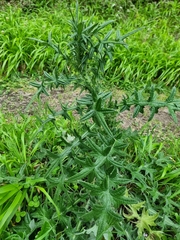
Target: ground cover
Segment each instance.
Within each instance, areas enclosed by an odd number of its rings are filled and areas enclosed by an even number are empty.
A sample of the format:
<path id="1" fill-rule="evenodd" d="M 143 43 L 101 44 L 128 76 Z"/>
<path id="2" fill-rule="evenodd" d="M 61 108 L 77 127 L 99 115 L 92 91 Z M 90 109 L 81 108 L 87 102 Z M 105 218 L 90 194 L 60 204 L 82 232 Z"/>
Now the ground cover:
<path id="1" fill-rule="evenodd" d="M 129 1 L 124 1 L 120 4 L 115 1 L 104 2 L 100 1 L 96 4 L 80 1 L 83 10 L 87 17 L 94 14 L 97 21 L 104 21 L 104 19 L 114 19 L 113 27 L 120 30 L 122 33 L 129 32 L 139 27 L 145 27 L 140 32 L 127 39 L 130 51 L 123 49 L 116 49 L 116 53 L 114 57 L 113 63 L 106 65 L 106 79 L 112 84 L 128 89 L 135 85 L 139 86 L 153 81 L 156 85 L 165 86 L 179 86 L 179 54 L 180 44 L 178 28 L 180 24 L 179 20 L 180 10 L 178 1 L 171 1 L 147 2 L 142 5 L 137 2 L 136 4 Z M 26 4 L 27 11 L 24 10 L 23 5 L 12 2 L 10 6 L 6 4 L 0 13 L 1 22 L 0 29 L 1 34 L 0 37 L 1 49 L 0 54 L 1 60 L 1 88 L 6 86 L 10 79 L 15 79 L 19 76 L 29 75 L 42 75 L 43 69 L 48 70 L 55 63 L 52 60 L 52 50 L 50 49 L 44 52 L 42 46 L 29 39 L 35 37 L 43 40 L 47 40 L 47 34 L 51 31 L 55 42 L 60 43 L 65 47 L 65 42 L 69 35 L 68 25 L 66 19 L 68 12 L 68 5 L 62 2 L 47 11 L 45 6 L 44 8 L 33 5 L 33 1 L 21 1 Z M 31 9 L 31 5 L 35 7 L 34 11 Z M 31 10 L 28 10 L 28 3 Z M 12 10 L 15 6 L 15 11 Z"/>
<path id="2" fill-rule="evenodd" d="M 179 118 L 180 102 L 176 97 L 176 88 L 169 89 L 166 94 L 160 95 L 160 86 L 149 84 L 140 90 L 141 83 L 135 90 L 119 91 L 112 85 L 107 84 L 108 74 L 110 67 L 111 58 L 116 57 L 116 44 L 126 46 L 125 39 L 133 33 L 123 36 L 118 33 L 114 34 L 111 30 L 113 22 L 109 21 L 89 20 L 88 16 L 83 17 L 77 4 L 69 22 L 70 34 L 65 48 L 58 44 L 49 33 L 48 39 L 34 39 L 39 47 L 49 47 L 53 49 L 55 54 L 54 63 L 44 71 L 44 75 L 32 81 L 31 86 L 5 92 L 0 97 L 1 114 L 0 119 L 0 234 L 3 239 L 78 239 L 153 239 L 179 239 L 180 234 L 179 201 L 179 166 L 179 123 L 169 124 L 169 114 L 176 122 Z M 40 97 L 43 101 L 33 102 L 25 109 L 34 93 L 34 86 L 37 90 L 36 97 Z M 157 117 L 151 126 L 143 123 L 150 117 Z M 97 5 L 95 9 L 100 13 L 102 8 Z M 178 8 L 175 0 L 173 10 Z M 48 97 L 46 92 L 51 92 L 52 96 Z M 129 119 L 132 114 L 136 120 Z M 132 86 L 130 80 L 126 86 Z M 48 53 L 53 51 L 43 48 Z M 85 7 L 84 12 L 91 11 Z M 49 105 L 43 103 L 48 99 Z M 153 2 L 152 9 L 157 6 Z M 129 124 L 133 129 L 127 128 Z M 126 97 L 121 97 L 126 92 Z M 166 106 L 166 110 L 160 109 Z"/>

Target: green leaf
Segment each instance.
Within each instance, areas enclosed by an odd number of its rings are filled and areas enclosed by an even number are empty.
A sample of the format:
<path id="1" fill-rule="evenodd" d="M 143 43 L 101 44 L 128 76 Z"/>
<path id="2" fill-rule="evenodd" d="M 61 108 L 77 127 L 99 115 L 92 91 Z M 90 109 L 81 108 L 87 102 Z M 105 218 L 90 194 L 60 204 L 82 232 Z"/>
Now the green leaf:
<path id="1" fill-rule="evenodd" d="M 86 234 L 90 235 L 92 232 L 94 235 L 93 238 L 94 236 L 93 240 L 95 238 L 97 234 L 97 230 L 98 228 L 96 224 L 95 225 L 87 230 L 86 229 Z"/>
<path id="2" fill-rule="evenodd" d="M 102 100 L 105 100 L 111 97 L 112 96 L 112 92 L 102 92 L 98 94 L 98 98 L 102 98 Z"/>
<path id="3" fill-rule="evenodd" d="M 113 32 L 113 30 L 110 30 L 105 36 L 103 40 L 103 42 L 106 42 L 106 40 L 108 44 L 108 41 L 107 41 L 112 34 Z"/>
<path id="4" fill-rule="evenodd" d="M 148 121 L 151 121 L 153 118 L 156 112 L 156 107 L 152 106 L 150 110 L 151 110 L 150 115 Z"/>
<path id="5" fill-rule="evenodd" d="M 6 202 L 7 202 L 7 200 L 13 196 L 13 195 L 19 191 L 19 189 L 13 189 L 15 190 L 11 190 L 10 192 L 3 194 L 0 195 L 0 206 Z"/>
<path id="6" fill-rule="evenodd" d="M 137 200 L 127 197 L 123 196 L 118 199 L 115 200 L 121 204 L 126 205 L 133 204 L 137 203 Z"/>
<path id="7" fill-rule="evenodd" d="M 117 161 L 113 158 L 111 157 L 112 158 L 107 158 L 110 163 L 114 166 L 120 168 L 122 167 L 122 163 L 121 160 L 120 162 L 118 158 Z"/>
<path id="8" fill-rule="evenodd" d="M 107 229 L 107 225 L 106 220 L 107 217 L 105 212 L 102 212 L 101 214 L 101 218 L 100 216 L 97 226 L 98 224 L 98 229 L 96 238 L 97 240 L 101 240 L 103 235 Z"/>
<path id="9" fill-rule="evenodd" d="M 123 35 L 122 37 L 121 35 L 121 40 L 123 40 L 130 36 L 131 35 L 143 29 L 145 27 L 140 27 L 142 28 L 138 28 L 128 33 Z"/>
<path id="10" fill-rule="evenodd" d="M 57 154 L 54 161 L 50 163 L 52 164 L 51 165 L 48 169 L 45 175 L 46 179 L 58 165 L 59 164 L 63 162 L 65 158 L 69 155 L 72 150 L 72 146 L 68 147 L 66 147 L 62 152 L 61 154 Z"/>
<path id="11" fill-rule="evenodd" d="M 71 183 L 69 182 L 74 182 L 78 180 L 82 179 L 92 172 L 94 169 L 94 167 L 87 167 L 83 169 L 78 173 L 70 177 L 65 181 L 67 182 Z"/>
<path id="12" fill-rule="evenodd" d="M 52 231 L 53 228 L 52 227 L 49 222 L 46 221 L 42 226 L 40 231 L 38 233 L 35 238 L 37 240 L 41 240 L 46 238 L 46 240 L 49 235 L 49 232 Z"/>
<path id="13" fill-rule="evenodd" d="M 95 111 L 94 110 L 90 110 L 90 111 L 86 113 L 82 118 L 81 116 L 81 121 L 84 121 L 89 119 L 94 115 Z"/>
<path id="14" fill-rule="evenodd" d="M 142 214 L 142 215 L 139 219 L 136 224 L 138 228 L 138 236 L 142 236 L 143 233 L 145 229 L 149 231 L 147 232 L 150 232 L 150 226 L 156 226 L 156 225 L 154 221 L 158 218 L 158 213 L 154 215 L 149 215 L 147 211 L 144 210 L 146 209 L 143 209 Z"/>
<path id="15" fill-rule="evenodd" d="M 95 111 L 100 111 L 101 110 L 102 102 L 102 98 L 99 98 L 96 103 L 95 109 L 97 110 Z"/>
<path id="16" fill-rule="evenodd" d="M 103 212 L 103 215 L 106 211 L 106 207 L 101 205 L 95 204 L 93 207 L 93 212 L 97 214 L 95 216 L 99 217 L 99 215 L 100 217 Z"/>
<path id="17" fill-rule="evenodd" d="M 26 190 L 23 190 L 23 193 L 20 189 L 18 192 L 12 201 L 12 202 L 5 211 L 6 212 L 1 213 L 0 218 L 0 234 L 1 234 L 3 230 L 7 227 L 10 222 L 12 218 L 15 214 L 18 208 L 21 204 L 23 200 L 24 199 L 26 194 Z"/>
<path id="18" fill-rule="evenodd" d="M 0 194 L 2 194 L 12 191 L 16 190 L 17 191 L 18 191 L 23 187 L 18 184 L 6 184 L 8 185 L 0 186 Z"/>
<path id="19" fill-rule="evenodd" d="M 56 81 L 55 77 L 51 75 L 45 71 L 44 70 L 44 75 L 50 80 L 53 82 L 57 82 Z"/>
<path id="20" fill-rule="evenodd" d="M 92 105 L 93 104 L 93 100 L 91 95 L 87 95 L 83 97 L 82 98 L 77 100 L 77 103 L 83 105 Z"/>
<path id="21" fill-rule="evenodd" d="M 110 194 L 114 197 L 112 198 L 116 198 L 117 199 L 122 197 L 123 196 L 124 196 L 126 189 L 125 187 L 119 187 L 118 189 L 114 190 L 110 190 Z"/>
<path id="22" fill-rule="evenodd" d="M 163 225 L 167 225 L 173 228 L 179 229 L 180 231 L 180 225 L 179 224 L 175 224 L 167 215 L 165 215 L 163 223 L 165 224 Z"/>
<path id="23" fill-rule="evenodd" d="M 103 149 L 96 144 L 98 143 L 96 143 L 92 140 L 89 138 L 87 138 L 87 141 L 88 145 L 90 148 L 92 150 L 100 155 L 103 155 Z"/>
<path id="24" fill-rule="evenodd" d="M 138 113 L 139 114 L 141 106 L 139 105 L 137 105 L 134 110 L 133 117 L 133 118 L 137 117 Z"/>
<path id="25" fill-rule="evenodd" d="M 87 33 L 86 32 L 92 36 L 94 34 L 96 34 L 94 33 L 98 30 L 99 26 L 98 23 L 94 23 L 92 24 L 91 24 L 87 27 L 84 29 L 83 28 L 83 33 Z"/>
<path id="26" fill-rule="evenodd" d="M 109 20 L 103 23 L 99 26 L 99 30 L 100 30 L 104 28 L 108 25 L 114 22 L 114 20 Z"/>
<path id="27" fill-rule="evenodd" d="M 169 103 L 173 101 L 176 93 L 176 87 L 173 87 L 171 91 L 170 96 L 166 99 L 166 103 L 167 102 Z"/>
<path id="28" fill-rule="evenodd" d="M 62 215 L 61 214 L 58 207 L 57 206 L 54 202 L 50 195 L 48 193 L 44 188 L 39 186 L 34 186 L 39 190 L 46 196 L 50 203 L 52 203 L 52 204 L 55 208 L 58 216 Z"/>
<path id="29" fill-rule="evenodd" d="M 110 226 L 112 226 L 118 222 L 122 221 L 122 216 L 111 209 L 108 209 L 107 212 L 107 221 Z"/>
<path id="30" fill-rule="evenodd" d="M 166 184 L 172 180 L 178 179 L 180 176 L 180 168 L 178 168 L 170 172 L 165 174 L 164 178 L 166 179 L 164 181 L 163 179 L 163 184 Z"/>
<path id="31" fill-rule="evenodd" d="M 172 106 L 168 106 L 169 113 L 173 119 L 175 123 L 178 123 L 177 117 L 174 110 L 170 107 Z"/>
<path id="32" fill-rule="evenodd" d="M 101 189 L 100 191 L 100 187 L 94 184 L 93 184 L 83 181 L 81 181 L 81 180 L 77 182 L 80 184 L 88 190 L 92 191 L 92 193 L 93 195 L 99 193 L 100 193 Z"/>
<path id="33" fill-rule="evenodd" d="M 155 100 L 156 98 L 155 89 L 154 91 L 154 86 L 151 86 L 150 93 L 150 97 L 149 95 L 148 101 L 151 102 Z"/>
<path id="34" fill-rule="evenodd" d="M 44 41 L 39 39 L 33 38 L 28 38 L 31 40 L 38 41 L 36 42 L 42 43 L 46 45 L 48 45 L 47 41 Z"/>
<path id="35" fill-rule="evenodd" d="M 102 126 L 103 128 L 106 132 L 107 133 L 109 134 L 107 135 L 113 136 L 113 135 L 106 122 L 104 116 L 101 112 L 95 112 L 95 116 L 98 122 L 99 126 Z"/>

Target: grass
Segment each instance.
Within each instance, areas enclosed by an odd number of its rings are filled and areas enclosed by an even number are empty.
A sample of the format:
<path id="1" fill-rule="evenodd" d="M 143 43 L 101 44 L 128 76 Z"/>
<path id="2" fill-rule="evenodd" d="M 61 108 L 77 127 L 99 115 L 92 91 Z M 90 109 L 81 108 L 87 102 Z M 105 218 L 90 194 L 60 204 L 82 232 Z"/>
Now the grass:
<path id="1" fill-rule="evenodd" d="M 179 20 L 177 17 L 180 11 L 178 2 L 169 2 L 161 1 L 158 3 L 146 4 L 136 9 L 131 9 L 121 24 L 121 28 L 125 31 L 141 26 L 145 27 L 144 29 L 127 40 L 130 48 L 130 52 L 117 50 L 114 63 L 108 72 L 109 80 L 116 84 L 118 86 L 122 84 L 128 87 L 132 83 L 135 85 L 142 85 L 145 83 L 152 82 L 164 86 L 179 86 L 179 71 L 180 67 L 178 58 L 179 54 L 179 45 L 180 43 L 177 31 L 177 25 L 179 25 Z M 172 14 L 166 11 L 166 7 L 172 11 Z M 116 77 L 114 79 L 112 72 Z"/>
<path id="2" fill-rule="evenodd" d="M 28 239 L 72 239 L 76 240 L 87 239 L 107 240 L 114 239 L 141 239 L 158 240 L 179 239 L 180 235 L 179 200 L 180 196 L 179 183 L 180 170 L 179 147 L 179 140 L 173 137 L 165 138 L 161 142 L 145 129 L 146 134 L 130 129 L 123 129 L 117 118 L 119 113 L 129 109 L 134 105 L 134 117 L 143 112 L 147 105 L 150 109 L 150 120 L 156 114 L 161 107 L 167 107 L 172 118 L 176 121 L 176 111 L 180 111 L 180 103 L 175 94 L 177 88 L 172 89 L 163 100 L 159 100 L 157 91 L 162 85 L 161 73 L 157 76 L 158 84 L 150 85 L 156 70 L 154 66 L 157 60 L 152 61 L 152 65 L 142 65 L 142 59 L 148 56 L 148 61 L 152 60 L 154 56 L 150 51 L 149 43 L 153 36 L 148 32 L 144 30 L 131 36 L 128 40 L 131 53 L 115 46 L 120 45 L 126 46 L 124 41 L 128 35 L 114 34 L 111 30 L 110 22 L 114 28 L 118 28 L 118 20 L 113 23 L 108 21 L 110 16 L 104 15 L 107 21 L 102 20 L 101 4 L 113 4 L 109 1 L 99 1 L 95 7 L 97 15 L 94 22 L 80 13 L 77 3 L 72 14 L 68 29 L 62 25 L 66 23 L 53 16 L 61 16 L 51 11 L 49 16 L 46 10 L 33 13 L 31 11 L 25 12 L 20 8 L 7 7 L 0 15 L 5 20 L 6 32 L 1 50 L 2 56 L 2 68 L 2 74 L 11 81 L 13 75 L 19 75 L 21 64 L 25 64 L 24 72 L 30 76 L 35 71 L 45 70 L 45 77 L 40 76 L 37 82 L 32 83 L 38 90 L 38 96 L 50 89 L 65 87 L 70 84 L 84 93 L 71 103 L 67 104 L 61 101 L 61 109 L 57 111 L 48 106 L 42 108 L 37 116 L 27 116 L 22 114 L 16 118 L 12 116 L 8 118 L 1 112 L 0 119 L 0 237 L 6 240 L 11 239 L 23 240 Z M 169 30 L 167 22 L 157 14 L 167 13 L 163 7 L 166 3 L 162 1 L 158 5 L 154 3 L 138 6 L 131 3 L 129 10 L 124 6 L 122 20 L 127 13 L 128 19 L 123 21 L 124 25 L 123 31 L 130 30 L 138 26 L 140 21 L 154 28 L 154 33 L 161 25 L 159 37 L 152 43 L 154 48 L 161 50 L 171 42 L 170 47 L 171 54 L 176 54 L 176 42 L 167 34 Z M 114 100 L 111 91 L 107 92 L 105 85 L 109 77 L 112 86 L 119 85 L 118 78 L 128 74 L 128 78 L 123 81 L 124 86 L 132 86 L 132 75 L 138 82 L 137 87 L 131 95 L 130 91 L 121 102 Z M 153 21 L 149 24 L 146 17 L 151 15 L 160 19 L 160 23 Z M 147 86 L 142 89 L 138 89 L 145 74 Z M 133 46 L 137 53 L 142 49 L 148 49 L 145 56 L 143 52 L 138 56 L 134 55 Z M 162 60 L 158 63 L 169 70 L 170 66 L 165 62 L 162 54 Z M 171 10 L 176 12 L 179 6 L 175 0 Z M 48 33 L 51 26 L 55 40 Z M 171 69 L 178 67 L 174 61 Z M 177 76 L 170 70 L 173 79 Z M 117 68 L 119 60 L 123 65 Z M 92 10 L 84 8 L 84 13 Z M 114 10 L 118 6 L 115 0 Z M 28 37 L 36 38 L 36 42 Z M 24 61 L 26 57 L 32 61 Z M 134 20 L 129 25 L 129 19 Z M 171 85 L 164 79 L 166 85 Z M 45 31 L 41 32 L 44 25 Z M 143 39 L 144 43 L 139 46 Z"/>
<path id="3" fill-rule="evenodd" d="M 0 74 L 3 79 L 11 79 L 10 76 L 19 74 L 27 76 L 27 75 L 31 76 L 37 72 L 42 73 L 44 67 L 53 64 L 49 60 L 52 55 L 52 51 L 47 51 L 45 54 L 42 46 L 35 45 L 33 41 L 28 38 L 32 37 L 39 37 L 45 40 L 49 32 L 51 31 L 55 34 L 58 41 L 62 41 L 63 34 L 60 30 L 60 26 L 65 24 L 63 19 L 64 13 L 59 14 L 58 12 L 54 12 L 54 14 L 52 17 L 52 13 L 42 9 L 37 13 L 23 13 L 22 9 L 17 7 L 7 6 L 2 12 L 1 10 L 0 18 L 3 23 L 0 27 L 1 36 L 0 37 L 1 46 L 0 50 L 1 66 L 1 70 Z"/>
<path id="4" fill-rule="evenodd" d="M 179 87 L 179 74 L 180 70 L 179 59 L 180 52 L 178 27 L 180 23 L 178 18 L 180 11 L 178 1 L 161 1 L 158 3 L 147 3 L 142 5 L 137 2 L 136 5 L 123 1 L 121 9 L 117 1 L 104 2 L 100 1 L 96 4 L 90 3 L 84 7 L 84 3 L 80 1 L 82 8 L 85 13 L 91 15 L 94 11 L 97 21 L 102 21 L 110 18 L 115 20 L 114 27 L 124 32 L 129 32 L 138 27 L 145 27 L 140 32 L 128 39 L 129 51 L 116 48 L 116 52 L 113 63 L 107 66 L 106 77 L 108 82 L 117 86 L 123 86 L 123 88 L 130 89 L 132 85 L 142 85 L 153 81 L 161 86 L 175 86 Z M 54 64 L 52 60 L 52 51 L 43 51 L 43 47 L 28 39 L 35 37 L 39 39 L 46 40 L 49 32 L 51 31 L 57 43 L 62 43 L 68 36 L 68 25 L 64 16 L 67 15 L 67 6 L 57 3 L 56 10 L 43 8 L 39 11 L 31 12 L 24 12 L 22 7 L 10 6 L 5 6 L 0 13 L 1 24 L 0 29 L 1 34 L 0 38 L 1 46 L 0 50 L 1 66 L 1 77 L 5 82 L 10 81 L 14 73 L 17 77 L 23 75 L 30 76 L 40 74 Z M 106 9 L 111 9 L 111 11 L 102 12 L 106 4 Z"/>

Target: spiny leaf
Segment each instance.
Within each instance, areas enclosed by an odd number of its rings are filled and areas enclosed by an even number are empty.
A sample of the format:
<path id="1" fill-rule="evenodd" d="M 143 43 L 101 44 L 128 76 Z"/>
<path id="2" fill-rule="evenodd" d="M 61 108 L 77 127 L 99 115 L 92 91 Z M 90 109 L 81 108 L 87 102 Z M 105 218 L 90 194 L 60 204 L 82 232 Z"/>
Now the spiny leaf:
<path id="1" fill-rule="evenodd" d="M 133 118 L 137 117 L 138 113 L 139 114 L 141 106 L 139 105 L 137 105 L 134 110 L 133 117 Z"/>
<path id="2" fill-rule="evenodd" d="M 42 43 L 48 46 L 48 45 L 47 41 L 44 41 L 39 39 L 33 38 L 28 38 L 31 40 L 38 41 L 36 42 Z"/>
<path id="3" fill-rule="evenodd" d="M 81 116 L 81 121 L 84 121 L 89 119 L 94 115 L 95 111 L 94 110 L 90 110 L 90 111 L 86 113 L 82 118 Z"/>
<path id="4" fill-rule="evenodd" d="M 78 181 L 79 185 L 80 184 L 87 189 L 93 192 L 91 193 L 93 194 L 100 193 L 101 190 L 100 187 L 94 184 L 83 181 Z"/>
<path id="5" fill-rule="evenodd" d="M 98 98 L 103 98 L 101 99 L 105 100 L 113 95 L 112 94 L 111 92 L 102 92 L 98 94 Z"/>
<path id="6" fill-rule="evenodd" d="M 91 95 L 87 95 L 81 98 L 82 99 L 77 99 L 77 103 L 81 105 L 92 105 L 93 104 L 93 100 Z"/>
<path id="7" fill-rule="evenodd" d="M 122 216 L 111 209 L 108 209 L 107 212 L 107 221 L 110 226 L 112 226 L 116 223 L 121 221 L 122 220 Z"/>
<path id="8" fill-rule="evenodd" d="M 101 112 L 95 112 L 95 116 L 98 122 L 99 126 L 102 126 L 104 130 L 109 134 L 107 135 L 113 136 L 113 135 L 106 122 L 104 116 Z"/>
<path id="9" fill-rule="evenodd" d="M 168 106 L 169 113 L 173 119 L 175 123 L 178 123 L 177 117 L 174 110 L 170 107 L 172 106 Z"/>
<path id="10" fill-rule="evenodd" d="M 92 172 L 94 169 L 94 167 L 87 167 L 83 169 L 78 173 L 70 177 L 65 181 L 67 182 L 71 183 L 69 182 L 74 182 L 78 180 L 82 179 Z"/>
<path id="11" fill-rule="evenodd" d="M 101 240 L 103 235 L 107 229 L 108 228 L 107 225 L 106 220 L 107 216 L 105 212 L 102 212 L 101 214 L 101 218 L 100 216 L 97 226 L 98 224 L 98 229 L 96 238 L 97 240 Z"/>
<path id="12" fill-rule="evenodd" d="M 180 228 L 179 224 L 174 223 L 167 215 L 165 215 L 163 223 L 165 224 L 163 225 L 168 225 L 169 226 L 180 230 Z"/>
<path id="13" fill-rule="evenodd" d="M 134 204 L 137 203 L 137 199 L 136 201 L 135 199 L 123 196 L 118 199 L 117 197 L 116 200 L 117 202 L 124 205 Z"/>
<path id="14" fill-rule="evenodd" d="M 172 180 L 176 178 L 179 178 L 180 174 L 180 169 L 178 168 L 168 173 L 166 173 L 164 177 L 166 179 L 162 182 L 165 184 Z"/>
<path id="15" fill-rule="evenodd" d="M 89 26 L 83 29 L 83 33 L 88 33 L 86 34 L 90 35 L 88 34 L 93 35 L 98 31 L 99 26 L 98 23 L 92 23 L 90 24 L 89 25 Z"/>
<path id="16" fill-rule="evenodd" d="M 156 112 L 156 107 L 152 106 L 151 109 L 150 115 L 148 121 L 151 121 L 153 118 Z"/>
<path id="17" fill-rule="evenodd" d="M 142 236 L 143 233 L 145 229 L 149 231 L 150 233 L 150 226 L 156 226 L 155 222 L 154 222 L 158 217 L 158 213 L 154 215 L 150 216 L 152 215 L 149 215 L 147 211 L 146 212 L 144 208 L 141 216 L 137 222 L 136 224 L 138 228 L 138 235 L 141 236 Z"/>
<path id="18" fill-rule="evenodd" d="M 96 103 L 95 107 L 96 111 L 100 111 L 102 107 L 102 98 L 99 98 Z"/>
<path id="19" fill-rule="evenodd" d="M 112 164 L 112 165 L 116 167 L 121 168 L 123 165 L 121 161 L 120 162 L 118 158 L 117 161 L 115 158 L 111 157 L 106 159 Z"/>
<path id="20" fill-rule="evenodd" d="M 154 86 L 151 86 L 150 91 L 150 95 L 148 99 L 148 102 L 151 102 L 156 100 L 156 93 L 154 89 Z"/>
<path id="21" fill-rule="evenodd" d="M 117 198 L 117 199 L 124 195 L 126 190 L 126 188 L 124 187 L 119 187 L 118 189 L 114 190 L 110 190 L 110 194 L 114 197 L 112 198 Z"/>
<path id="22" fill-rule="evenodd" d="M 113 31 L 111 29 L 105 36 L 103 40 L 103 42 L 107 41 L 112 34 Z"/>
<path id="23" fill-rule="evenodd" d="M 168 103 L 173 101 L 175 96 L 176 91 L 176 87 L 173 87 L 171 91 L 170 96 L 166 99 L 166 103 L 167 101 Z"/>
<path id="24" fill-rule="evenodd" d="M 103 149 L 97 145 L 97 143 L 92 140 L 93 139 L 87 138 L 87 142 L 89 146 L 91 149 L 92 150 L 97 153 L 101 155 L 103 155 Z"/>

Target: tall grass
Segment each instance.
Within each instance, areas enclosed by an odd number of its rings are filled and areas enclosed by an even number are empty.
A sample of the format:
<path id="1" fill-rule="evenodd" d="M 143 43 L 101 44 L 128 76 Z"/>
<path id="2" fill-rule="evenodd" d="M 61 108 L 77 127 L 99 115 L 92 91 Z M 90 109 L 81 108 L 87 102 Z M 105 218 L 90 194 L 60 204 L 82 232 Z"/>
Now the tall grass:
<path id="1" fill-rule="evenodd" d="M 58 41 L 62 40 L 65 35 L 63 36 L 65 32 L 65 27 L 62 33 L 61 30 L 65 23 L 64 14 L 65 16 L 64 9 L 60 13 L 55 11 L 52 13 L 42 9 L 38 13 L 24 14 L 21 8 L 7 6 L 4 11 L 0 11 L 0 19 L 1 23 L 0 28 L 0 64 L 1 68 L 0 71 L 0 75 L 6 78 L 13 74 L 19 72 L 23 74 L 29 74 L 31 75 L 35 72 L 42 72 L 45 65 L 47 66 L 53 64 L 49 60 L 51 57 L 52 52 L 48 51 L 45 55 L 42 47 L 38 45 L 35 45 L 33 41 L 28 38 L 33 37 L 40 37 L 45 40 L 47 35 L 51 30 L 55 34 Z"/>
<path id="2" fill-rule="evenodd" d="M 124 32 L 128 32 L 138 27 L 146 27 L 138 34 L 127 40 L 130 47 L 130 51 L 117 49 L 113 64 L 107 68 L 106 75 L 107 80 L 117 86 L 131 87 L 131 85 L 141 85 L 148 82 L 152 82 L 165 86 L 179 86 L 180 64 L 179 58 L 180 54 L 180 49 L 179 30 L 180 20 L 178 16 L 180 15 L 180 9 L 178 1 L 165 1 L 140 3 L 141 1 L 120 1 L 99 1 L 95 2 L 89 1 L 80 1 L 82 8 L 85 13 L 90 15 L 95 14 L 98 21 L 111 18 L 115 19 L 114 27 Z M 1 77 L 7 78 L 18 72 L 22 74 L 31 75 L 37 72 L 41 73 L 44 69 L 53 64 L 50 60 L 52 55 L 51 49 L 44 54 L 40 45 L 35 45 L 33 41 L 29 39 L 35 37 L 39 39 L 45 40 L 48 33 L 51 32 L 56 38 L 57 43 L 67 38 L 67 26 L 66 22 L 68 9 L 67 4 L 60 2 L 56 2 L 56 8 L 43 8 L 39 4 L 39 11 L 36 6 L 36 11 L 24 11 L 22 5 L 5 6 L 0 12 L 0 64 L 1 68 L 0 73 Z M 74 8 L 72 3 L 71 8 Z"/>
<path id="3" fill-rule="evenodd" d="M 176 27 L 180 25 L 180 20 L 178 17 L 180 13 L 180 8 L 177 1 L 165 2 L 167 1 L 160 1 L 159 4 L 155 3 L 139 5 L 138 8 L 131 8 L 122 21 L 121 25 L 117 24 L 117 28 L 121 27 L 125 31 L 133 29 L 138 26 L 142 26 L 146 27 L 142 31 L 135 35 L 127 41 L 130 47 L 130 51 L 120 51 L 117 49 L 113 66 L 107 71 L 108 79 L 117 85 L 121 85 L 122 84 L 127 87 L 131 86 L 132 84 L 137 85 L 143 84 L 148 82 L 152 82 L 160 84 L 164 86 L 179 86 L 180 68 L 180 63 L 179 59 L 180 53 L 180 45 L 179 34 Z"/>

